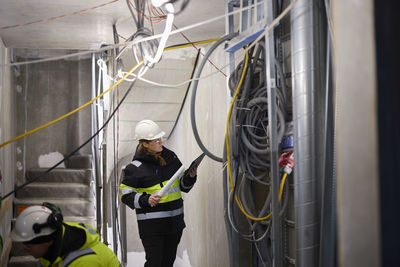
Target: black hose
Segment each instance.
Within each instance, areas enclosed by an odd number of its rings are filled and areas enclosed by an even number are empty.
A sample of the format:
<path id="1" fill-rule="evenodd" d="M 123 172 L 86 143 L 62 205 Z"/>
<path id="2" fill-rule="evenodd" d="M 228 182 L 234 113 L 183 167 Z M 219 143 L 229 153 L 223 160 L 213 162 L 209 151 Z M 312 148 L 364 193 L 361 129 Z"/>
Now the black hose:
<path id="1" fill-rule="evenodd" d="M 134 21 L 136 26 L 138 25 L 138 22 L 135 15 L 133 11 L 129 0 L 126 0 L 127 5 L 132 17 Z"/>
<path id="2" fill-rule="evenodd" d="M 192 83 L 193 82 L 189 82 L 189 83 L 186 90 L 185 95 L 182 102 L 180 109 L 174 124 L 170 133 L 169 136 L 171 136 L 177 124 L 184 106 L 184 105 L 186 101 L 189 90 Z M 191 76 L 190 75 L 190 80 L 192 80 L 194 76 L 195 72 L 198 62 L 200 55 L 200 49 L 199 49 L 196 57 L 194 65 Z"/>
<path id="3" fill-rule="evenodd" d="M 191 110 L 190 108 L 191 114 L 191 123 L 195 139 L 202 151 L 208 156 L 212 159 L 219 162 L 223 162 L 223 159 L 212 154 L 203 144 L 198 133 L 195 116 L 195 106 L 196 94 L 200 76 L 205 64 L 210 56 L 218 46 L 231 39 L 238 35 L 238 33 L 236 32 L 226 35 L 212 45 L 208 52 L 207 52 L 199 66 L 199 68 L 195 77 L 195 81 L 193 83 L 193 90 L 191 100 Z"/>

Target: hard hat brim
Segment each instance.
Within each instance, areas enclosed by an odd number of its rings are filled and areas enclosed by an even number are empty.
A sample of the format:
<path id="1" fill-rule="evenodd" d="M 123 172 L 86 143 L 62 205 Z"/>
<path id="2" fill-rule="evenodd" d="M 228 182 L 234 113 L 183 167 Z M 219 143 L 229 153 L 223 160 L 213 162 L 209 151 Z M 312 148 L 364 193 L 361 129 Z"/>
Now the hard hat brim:
<path id="1" fill-rule="evenodd" d="M 147 139 L 141 138 L 137 138 L 139 137 L 134 138 L 138 141 L 141 140 L 145 140 L 150 141 L 155 140 L 161 138 L 166 134 L 164 133 L 166 132 L 162 131 L 160 133 L 151 138 L 145 138 Z"/>
<path id="2" fill-rule="evenodd" d="M 152 140 L 159 139 L 157 138 L 162 138 L 165 134 L 164 130 L 163 132 L 162 130 L 160 133 L 155 136 Z"/>
<path id="3" fill-rule="evenodd" d="M 16 232 L 15 229 L 11 232 L 11 236 L 10 234 L 12 240 L 15 242 L 26 242 L 31 240 L 32 239 L 28 239 L 23 237 Z"/>

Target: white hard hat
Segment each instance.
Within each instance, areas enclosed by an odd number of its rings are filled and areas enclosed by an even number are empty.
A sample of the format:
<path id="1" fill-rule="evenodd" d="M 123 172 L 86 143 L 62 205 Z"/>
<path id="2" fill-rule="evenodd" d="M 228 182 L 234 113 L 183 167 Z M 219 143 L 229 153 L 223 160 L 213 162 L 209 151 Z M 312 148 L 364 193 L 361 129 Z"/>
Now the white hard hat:
<path id="1" fill-rule="evenodd" d="M 138 140 L 154 140 L 163 137 L 165 134 L 165 132 L 161 130 L 161 129 L 154 121 L 150 120 L 143 120 L 137 123 L 135 130 L 135 139 Z"/>
<path id="2" fill-rule="evenodd" d="M 34 225 L 44 225 L 48 223 L 48 219 L 52 214 L 52 210 L 44 206 L 32 206 L 27 208 L 20 214 L 16 220 L 15 226 L 11 234 L 12 240 L 18 242 L 25 242 L 30 241 L 38 237 L 42 236 L 46 236 L 51 234 L 57 230 L 54 228 L 49 225 L 44 227 L 40 227 L 38 232 L 34 230 Z"/>

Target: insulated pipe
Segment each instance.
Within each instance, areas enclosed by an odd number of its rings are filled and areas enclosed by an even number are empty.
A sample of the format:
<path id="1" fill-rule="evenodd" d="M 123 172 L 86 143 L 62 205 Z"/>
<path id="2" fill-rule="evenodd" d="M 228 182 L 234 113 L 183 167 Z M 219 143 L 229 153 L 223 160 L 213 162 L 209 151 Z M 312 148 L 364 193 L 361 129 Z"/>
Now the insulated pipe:
<path id="1" fill-rule="evenodd" d="M 318 265 L 320 226 L 320 188 L 321 168 L 317 161 L 320 156 L 322 129 L 321 121 L 323 113 L 321 107 L 323 84 L 321 59 L 322 61 L 321 28 L 320 12 L 317 0 L 299 0 L 293 8 L 291 13 L 292 80 L 294 140 L 295 165 L 294 180 L 294 187 L 296 242 L 296 267 L 313 267 Z"/>
<path id="2" fill-rule="evenodd" d="M 99 151 L 98 136 L 95 136 L 92 140 L 92 165 L 94 169 L 94 175 L 96 203 L 96 228 L 99 233 L 101 233 L 101 189 L 102 185 L 100 168 Z M 98 121 L 98 110 L 97 105 L 93 104 L 92 107 L 92 135 L 94 135 L 99 128 Z M 92 57 L 92 99 L 96 98 L 96 68 L 95 70 L 96 62 L 95 55 L 93 52 Z"/>

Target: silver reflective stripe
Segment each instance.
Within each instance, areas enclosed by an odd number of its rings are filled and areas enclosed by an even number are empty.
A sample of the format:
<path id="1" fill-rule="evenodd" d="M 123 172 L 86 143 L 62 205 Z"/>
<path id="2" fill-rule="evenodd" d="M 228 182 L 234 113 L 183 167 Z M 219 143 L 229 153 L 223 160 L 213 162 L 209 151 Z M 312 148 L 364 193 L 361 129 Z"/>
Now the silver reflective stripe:
<path id="1" fill-rule="evenodd" d="M 37 264 L 37 267 L 43 267 L 45 266 L 41 264 L 40 259 Z"/>
<path id="2" fill-rule="evenodd" d="M 87 225 L 82 223 L 80 225 L 86 228 L 89 232 L 89 233 L 93 234 L 97 234 L 97 232 L 93 229 Z"/>
<path id="3" fill-rule="evenodd" d="M 183 179 L 181 179 L 180 182 L 181 187 L 184 189 L 191 189 L 193 186 L 194 185 L 190 186 L 185 186 L 185 185 L 183 181 Z"/>
<path id="4" fill-rule="evenodd" d="M 136 193 L 134 199 L 134 207 L 138 209 L 138 208 L 142 208 L 141 207 L 139 203 L 139 198 L 143 195 L 140 193 Z"/>
<path id="5" fill-rule="evenodd" d="M 139 162 L 141 161 L 135 160 L 131 162 L 131 164 L 137 167 L 138 167 L 143 163 Z"/>
<path id="6" fill-rule="evenodd" d="M 178 186 L 174 186 L 174 187 L 168 189 L 165 194 L 169 194 L 174 193 L 180 191 L 179 184 Z"/>
<path id="7" fill-rule="evenodd" d="M 137 214 L 137 220 L 144 220 L 162 218 L 173 217 L 178 215 L 183 214 L 183 207 L 178 209 L 170 211 L 153 212 L 149 213 Z"/>
<path id="8" fill-rule="evenodd" d="M 71 263 L 76 259 L 82 256 L 90 254 L 95 254 L 95 252 L 90 248 L 86 248 L 86 249 L 75 251 L 72 252 L 68 254 L 68 255 L 64 260 L 62 266 L 62 267 L 66 267 L 67 266 Z"/>
<path id="9" fill-rule="evenodd" d="M 120 195 L 124 195 L 129 193 L 136 192 L 137 194 L 137 191 L 131 188 L 122 188 L 124 189 L 120 189 Z"/>

